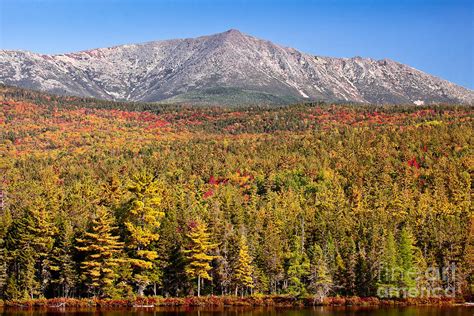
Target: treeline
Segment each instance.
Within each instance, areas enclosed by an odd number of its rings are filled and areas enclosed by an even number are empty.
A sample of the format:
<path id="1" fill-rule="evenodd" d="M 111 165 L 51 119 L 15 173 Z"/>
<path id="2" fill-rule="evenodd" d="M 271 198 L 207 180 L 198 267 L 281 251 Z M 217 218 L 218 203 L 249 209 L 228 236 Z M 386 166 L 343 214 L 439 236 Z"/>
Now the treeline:
<path id="1" fill-rule="evenodd" d="M 309 295 L 321 300 L 327 296 L 404 296 L 409 289 L 414 295 L 441 294 L 436 289 L 450 290 L 445 295 L 470 296 L 473 290 L 474 230 L 471 196 L 472 191 L 473 129 L 470 109 L 425 111 L 421 118 L 400 112 L 394 116 L 377 108 L 363 112 L 347 108 L 295 107 L 281 111 L 294 111 L 298 116 L 261 114 L 274 119 L 265 122 L 267 132 L 252 133 L 241 126 L 252 126 L 253 115 L 235 114 L 242 122 L 236 135 L 215 124 L 225 118 L 207 120 L 191 126 L 214 126 L 210 129 L 190 130 L 183 135 L 170 128 L 166 133 L 179 135 L 171 138 L 147 127 L 159 118 L 146 116 L 143 124 L 117 118 L 116 110 L 87 116 L 66 110 L 3 104 L 1 165 L 0 292 L 3 299 L 67 297 L 130 297 L 137 295 L 183 296 L 190 295 L 246 295 L 251 293 Z M 309 113 L 320 115 L 299 132 L 277 129 L 272 125 L 289 126 Z M 360 115 L 372 121 L 372 125 L 358 124 Z M 96 124 L 102 128 L 87 129 L 88 124 Z M 42 143 L 55 141 L 54 146 L 44 147 Z M 15 137 L 10 139 L 7 132 L 15 132 Z"/>

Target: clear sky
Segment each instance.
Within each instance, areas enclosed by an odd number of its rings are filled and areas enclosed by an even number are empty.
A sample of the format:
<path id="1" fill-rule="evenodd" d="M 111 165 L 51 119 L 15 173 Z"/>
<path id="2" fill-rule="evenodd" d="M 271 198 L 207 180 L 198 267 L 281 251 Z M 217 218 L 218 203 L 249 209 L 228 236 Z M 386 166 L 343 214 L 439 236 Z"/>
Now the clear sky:
<path id="1" fill-rule="evenodd" d="M 362 56 L 380 59 L 390 58 L 472 89 L 474 88 L 474 0 L 329 0 L 325 1 L 309 0 L 279 0 L 269 1 L 261 0 L 235 1 L 213 0 L 155 0 L 0 0 L 0 48 L 28 50 L 41 53 L 60 53 L 123 44 L 165 39 L 191 37 L 222 32 L 231 28 L 315 55 L 342 57 Z"/>

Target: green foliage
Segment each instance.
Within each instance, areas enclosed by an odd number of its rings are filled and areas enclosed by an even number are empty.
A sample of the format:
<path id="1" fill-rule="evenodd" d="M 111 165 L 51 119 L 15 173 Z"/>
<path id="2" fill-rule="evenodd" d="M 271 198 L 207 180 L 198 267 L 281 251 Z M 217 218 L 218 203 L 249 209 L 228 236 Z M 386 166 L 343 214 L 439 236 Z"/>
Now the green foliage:
<path id="1" fill-rule="evenodd" d="M 60 297 L 69 297 L 72 293 L 78 281 L 77 275 L 76 264 L 73 257 L 74 248 L 73 244 L 74 240 L 74 231 L 70 220 L 63 215 L 60 219 L 58 224 L 58 228 L 56 231 L 55 242 L 52 250 L 49 256 L 50 263 L 51 283 L 56 295 Z"/>
<path id="2" fill-rule="evenodd" d="M 324 254 L 321 248 L 318 244 L 315 244 L 313 250 L 313 254 L 311 262 L 310 284 L 309 287 L 318 302 L 322 302 L 324 298 L 328 295 L 334 285 L 328 265 L 326 256 Z"/>
<path id="3" fill-rule="evenodd" d="M 288 292 L 293 295 L 297 296 L 306 294 L 305 279 L 309 276 L 310 272 L 310 263 L 306 253 L 304 252 L 299 238 L 294 238 L 293 249 L 289 256 L 288 261 L 288 266 L 287 273 L 290 283 L 288 288 Z"/>
<path id="4" fill-rule="evenodd" d="M 405 287 L 414 287 L 416 284 L 417 267 L 415 264 L 415 241 L 413 236 L 409 228 L 405 226 L 402 229 L 400 233 L 398 251 L 398 264 L 400 268 L 401 276 L 400 283 Z"/>
<path id="5" fill-rule="evenodd" d="M 33 202 L 29 207 L 22 212 L 22 216 L 13 220 L 6 236 L 7 259 L 12 266 L 10 277 L 7 283 L 7 297 L 12 299 L 40 297 L 44 295 L 44 289 L 43 284 L 49 282 L 39 272 L 46 268 L 47 253 L 51 250 L 53 243 L 53 230 L 45 204 L 44 200 L 38 197 Z"/>

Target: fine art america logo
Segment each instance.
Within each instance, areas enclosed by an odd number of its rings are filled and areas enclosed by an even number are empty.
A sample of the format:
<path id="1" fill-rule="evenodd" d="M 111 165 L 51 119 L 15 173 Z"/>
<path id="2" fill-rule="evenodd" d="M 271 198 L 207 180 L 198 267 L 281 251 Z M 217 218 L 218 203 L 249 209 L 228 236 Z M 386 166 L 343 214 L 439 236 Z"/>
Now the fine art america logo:
<path id="1" fill-rule="evenodd" d="M 391 298 L 396 297 L 403 298 L 426 297 L 455 297 L 456 293 L 456 266 L 453 262 L 451 265 L 442 268 L 434 267 L 429 267 L 423 270 L 417 269 L 412 269 L 406 270 L 399 268 L 386 269 L 382 268 L 379 272 L 379 281 L 377 291 L 377 296 L 381 298 Z"/>

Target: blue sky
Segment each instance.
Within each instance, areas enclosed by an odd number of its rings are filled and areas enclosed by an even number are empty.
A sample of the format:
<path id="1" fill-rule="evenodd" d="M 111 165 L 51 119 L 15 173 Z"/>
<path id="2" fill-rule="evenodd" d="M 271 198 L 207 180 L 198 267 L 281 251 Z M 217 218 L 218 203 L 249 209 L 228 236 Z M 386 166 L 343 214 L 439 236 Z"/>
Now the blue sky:
<path id="1" fill-rule="evenodd" d="M 114 45 L 164 39 L 191 37 L 221 32 L 231 28 L 312 54 L 339 57 L 359 56 L 377 58 L 390 58 L 472 89 L 474 85 L 474 9 L 472 0 L 329 0 L 325 1 L 297 0 L 252 1 L 196 0 L 155 1 L 147 0 L 0 0 L 0 49 L 20 49 L 43 53 L 60 53 Z"/>

